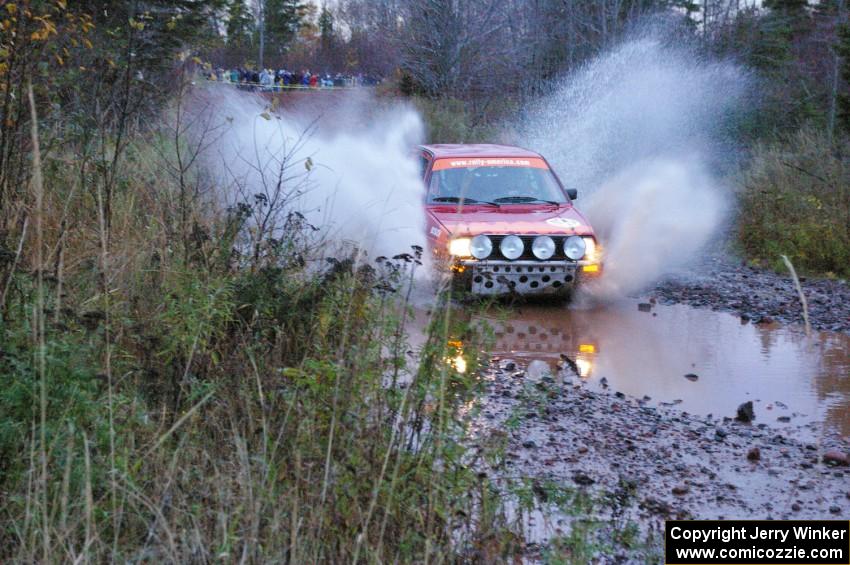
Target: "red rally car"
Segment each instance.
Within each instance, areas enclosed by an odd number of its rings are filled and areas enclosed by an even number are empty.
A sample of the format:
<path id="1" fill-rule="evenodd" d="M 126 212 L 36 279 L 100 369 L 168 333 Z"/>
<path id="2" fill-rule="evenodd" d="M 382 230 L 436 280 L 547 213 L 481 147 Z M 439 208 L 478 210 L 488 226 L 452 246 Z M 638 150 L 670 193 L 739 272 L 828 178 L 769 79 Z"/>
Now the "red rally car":
<path id="1" fill-rule="evenodd" d="M 598 276 L 601 272 L 601 250 L 590 224 L 573 205 L 576 189 L 565 189 L 542 155 L 517 147 L 486 144 L 439 144 L 419 146 L 420 165 L 426 188 L 427 231 L 432 251 L 437 258 L 449 261 L 456 280 L 475 294 L 490 295 L 515 293 L 525 295 L 550 293 L 567 294 L 584 278 Z"/>

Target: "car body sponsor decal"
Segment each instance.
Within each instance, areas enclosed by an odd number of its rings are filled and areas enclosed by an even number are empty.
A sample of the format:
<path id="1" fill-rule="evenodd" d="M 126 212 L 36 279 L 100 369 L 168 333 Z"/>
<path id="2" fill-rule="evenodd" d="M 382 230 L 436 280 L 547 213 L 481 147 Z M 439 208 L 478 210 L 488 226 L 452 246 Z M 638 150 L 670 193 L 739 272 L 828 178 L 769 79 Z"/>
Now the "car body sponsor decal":
<path id="1" fill-rule="evenodd" d="M 555 217 L 547 220 L 546 219 L 546 223 L 552 225 L 565 228 L 572 229 L 579 227 L 582 225 L 580 221 L 570 218 Z"/>

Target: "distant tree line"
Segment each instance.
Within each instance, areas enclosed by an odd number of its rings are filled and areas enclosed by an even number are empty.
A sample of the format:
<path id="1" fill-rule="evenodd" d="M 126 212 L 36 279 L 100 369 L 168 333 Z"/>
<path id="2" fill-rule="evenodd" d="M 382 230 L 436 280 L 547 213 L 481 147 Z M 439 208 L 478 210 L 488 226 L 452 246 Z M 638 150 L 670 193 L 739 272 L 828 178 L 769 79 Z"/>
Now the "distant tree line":
<path id="1" fill-rule="evenodd" d="M 323 2 L 321 9 L 313 0 L 22 0 L 5 2 L 0 13 L 0 118 L 0 202 L 19 183 L 27 162 L 19 158 L 27 135 L 23 88 L 30 83 L 43 106 L 47 125 L 58 107 L 71 109 L 62 119 L 92 120 L 95 114 L 116 123 L 146 111 L 156 111 L 178 83 L 172 75 L 195 61 L 227 68 L 259 68 L 261 54 L 266 68 L 369 74 L 389 79 L 405 95 L 458 101 L 481 116 L 510 100 L 516 105 L 551 88 L 553 79 L 564 75 L 650 20 L 663 20 L 687 41 L 700 45 L 705 54 L 736 58 L 759 73 L 765 110 L 750 125 L 754 138 L 811 124 L 832 134 L 850 131 L 850 35 L 847 0 L 585 0 L 345 0 Z"/>
<path id="2" fill-rule="evenodd" d="M 698 44 L 706 55 L 733 57 L 758 72 L 763 80 L 766 111 L 753 126 L 755 136 L 814 122 L 831 132 L 850 129 L 850 35 L 847 0 L 763 0 L 415 0 L 341 0 L 324 3 L 321 9 L 308 0 L 200 0 L 190 5 L 195 18 L 204 13 L 210 24 L 206 42 L 193 44 L 207 60 L 223 66 L 257 65 L 262 41 L 264 67 L 309 68 L 315 71 L 363 72 L 396 79 L 404 94 L 459 99 L 478 108 L 486 108 L 496 99 L 533 97 L 551 87 L 553 79 L 569 72 L 640 26 L 659 20 L 679 34 L 680 40 Z"/>

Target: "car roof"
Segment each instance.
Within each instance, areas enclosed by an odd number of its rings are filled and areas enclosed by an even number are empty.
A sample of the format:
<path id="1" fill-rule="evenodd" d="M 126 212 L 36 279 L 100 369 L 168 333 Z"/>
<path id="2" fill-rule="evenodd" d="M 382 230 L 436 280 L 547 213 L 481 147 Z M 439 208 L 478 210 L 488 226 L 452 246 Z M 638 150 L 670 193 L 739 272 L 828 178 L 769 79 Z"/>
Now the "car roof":
<path id="1" fill-rule="evenodd" d="M 436 159 L 448 157 L 454 158 L 459 157 L 479 158 L 490 157 L 509 157 L 538 158 L 542 157 L 538 153 L 514 146 L 493 144 L 432 144 L 419 146 L 421 149 L 428 152 Z"/>

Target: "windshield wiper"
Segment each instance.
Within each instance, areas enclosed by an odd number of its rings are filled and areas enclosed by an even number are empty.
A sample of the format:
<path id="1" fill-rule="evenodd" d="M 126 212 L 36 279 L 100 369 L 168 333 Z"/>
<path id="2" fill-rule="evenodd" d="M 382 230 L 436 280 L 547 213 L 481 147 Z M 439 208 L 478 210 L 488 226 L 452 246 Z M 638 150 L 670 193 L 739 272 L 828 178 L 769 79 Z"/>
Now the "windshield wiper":
<path id="1" fill-rule="evenodd" d="M 495 200 L 496 203 L 522 203 L 541 202 L 553 205 L 560 205 L 559 202 L 537 198 L 538 197 L 526 196 L 510 196 L 497 198 Z"/>
<path id="2" fill-rule="evenodd" d="M 495 202 L 484 201 L 480 201 L 470 198 L 464 198 L 453 196 L 443 196 L 441 197 L 436 197 L 432 199 L 432 202 L 447 203 L 455 203 L 478 204 L 482 204 L 494 206 L 498 207 L 500 205 Z"/>

